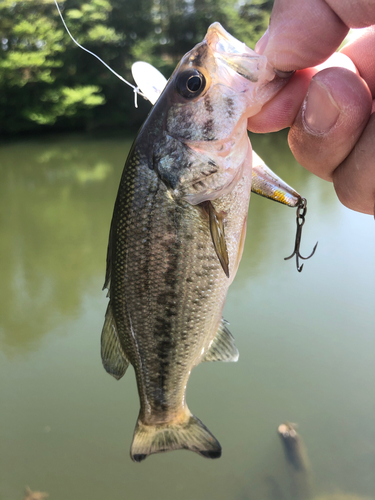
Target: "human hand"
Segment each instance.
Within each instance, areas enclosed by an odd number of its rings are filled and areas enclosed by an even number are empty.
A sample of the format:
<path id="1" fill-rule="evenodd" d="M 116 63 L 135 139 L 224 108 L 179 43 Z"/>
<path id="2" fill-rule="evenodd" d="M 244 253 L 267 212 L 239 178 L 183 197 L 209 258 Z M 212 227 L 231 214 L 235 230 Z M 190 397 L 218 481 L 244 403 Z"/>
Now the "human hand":
<path id="1" fill-rule="evenodd" d="M 255 50 L 266 55 L 273 67 L 282 72 L 298 70 L 274 99 L 265 105 L 259 114 L 249 119 L 248 126 L 249 130 L 260 133 L 271 132 L 290 127 L 288 139 L 291 150 L 299 163 L 321 178 L 332 181 L 340 201 L 346 206 L 357 211 L 374 215 L 375 201 L 375 98 L 375 2 L 367 0 L 275 0 L 269 28 L 258 43 Z M 335 52 L 350 28 L 362 28 L 360 36 L 336 53 Z M 324 62 L 321 68 L 316 66 Z"/>

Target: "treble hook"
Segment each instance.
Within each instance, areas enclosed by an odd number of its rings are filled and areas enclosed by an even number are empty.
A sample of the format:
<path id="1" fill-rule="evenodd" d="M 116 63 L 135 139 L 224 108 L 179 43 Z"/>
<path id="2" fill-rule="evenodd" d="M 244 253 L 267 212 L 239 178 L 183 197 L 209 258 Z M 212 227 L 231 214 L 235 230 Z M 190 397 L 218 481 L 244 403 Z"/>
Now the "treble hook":
<path id="1" fill-rule="evenodd" d="M 284 258 L 284 260 L 291 259 L 296 254 L 296 263 L 298 272 L 301 272 L 304 264 L 300 265 L 299 263 L 299 259 L 307 260 L 313 256 L 317 248 L 318 242 L 315 245 L 310 255 L 304 258 L 300 253 L 300 248 L 302 232 L 302 228 L 305 222 L 305 216 L 307 212 L 307 200 L 302 197 L 297 207 L 297 215 L 296 220 L 297 226 L 294 251 L 289 257 Z"/>

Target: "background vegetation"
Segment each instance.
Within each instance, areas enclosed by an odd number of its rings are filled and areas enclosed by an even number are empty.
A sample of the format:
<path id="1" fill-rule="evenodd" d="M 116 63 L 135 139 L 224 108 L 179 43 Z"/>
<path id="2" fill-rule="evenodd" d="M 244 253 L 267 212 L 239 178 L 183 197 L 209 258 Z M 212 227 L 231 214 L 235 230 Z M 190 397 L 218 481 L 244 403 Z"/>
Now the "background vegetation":
<path id="1" fill-rule="evenodd" d="M 143 99 L 139 99 L 140 111 L 134 112 L 132 90 L 115 77 L 93 57 L 76 47 L 65 32 L 53 0 L 0 0 L 0 135 L 53 130 L 86 130 L 110 128 L 120 128 L 136 129 L 141 123 L 149 107 Z M 59 4 L 69 28 L 78 41 L 87 48 L 97 54 L 120 74 L 131 81 L 130 69 L 133 62 L 137 60 L 147 61 L 159 68 L 167 78 L 183 54 L 204 37 L 207 28 L 213 21 L 219 21 L 231 33 L 252 47 L 267 27 L 273 0 L 249 0 L 237 2 L 230 0 L 68 0 Z"/>

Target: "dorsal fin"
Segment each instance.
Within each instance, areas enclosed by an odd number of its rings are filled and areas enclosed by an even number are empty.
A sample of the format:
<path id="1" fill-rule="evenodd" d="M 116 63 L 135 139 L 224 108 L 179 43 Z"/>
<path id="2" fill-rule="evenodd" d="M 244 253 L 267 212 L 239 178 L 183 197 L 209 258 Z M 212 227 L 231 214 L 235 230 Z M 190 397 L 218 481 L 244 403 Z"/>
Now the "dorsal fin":
<path id="1" fill-rule="evenodd" d="M 237 349 L 235 345 L 234 339 L 232 335 L 226 325 L 229 324 L 223 319 L 222 319 L 217 333 L 210 346 L 202 361 L 222 361 L 227 362 L 231 361 L 235 362 L 238 360 L 239 354 Z"/>
<path id="2" fill-rule="evenodd" d="M 106 313 L 104 324 L 101 337 L 101 354 L 103 366 L 108 373 L 118 380 L 124 375 L 129 365 L 129 362 L 122 350 L 119 342 L 116 324 L 112 313 L 111 304 L 109 303 Z"/>

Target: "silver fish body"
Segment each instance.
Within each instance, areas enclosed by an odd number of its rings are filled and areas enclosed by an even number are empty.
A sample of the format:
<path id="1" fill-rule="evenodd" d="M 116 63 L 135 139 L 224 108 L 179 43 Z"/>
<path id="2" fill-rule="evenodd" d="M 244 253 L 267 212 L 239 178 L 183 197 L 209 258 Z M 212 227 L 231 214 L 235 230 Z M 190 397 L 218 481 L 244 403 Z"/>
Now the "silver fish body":
<path id="1" fill-rule="evenodd" d="M 218 458 L 221 453 L 220 444 L 202 423 L 188 409 L 185 399 L 186 386 L 192 369 L 202 361 L 237 361 L 238 353 L 231 334 L 221 316 L 228 288 L 236 273 L 241 256 L 246 233 L 246 220 L 252 180 L 252 152 L 246 129 L 246 118 L 256 112 L 281 87 L 263 56 L 258 56 L 215 23 L 209 29 L 205 39 L 183 58 L 151 112 L 134 143 L 124 168 L 112 220 L 107 259 L 107 273 L 105 286 L 109 288 L 110 301 L 102 334 L 102 358 L 105 369 L 116 378 L 121 378 L 131 363 L 135 370 L 141 407 L 131 449 L 132 460 L 140 461 L 153 453 L 177 449 L 189 449 L 209 458 Z"/>

